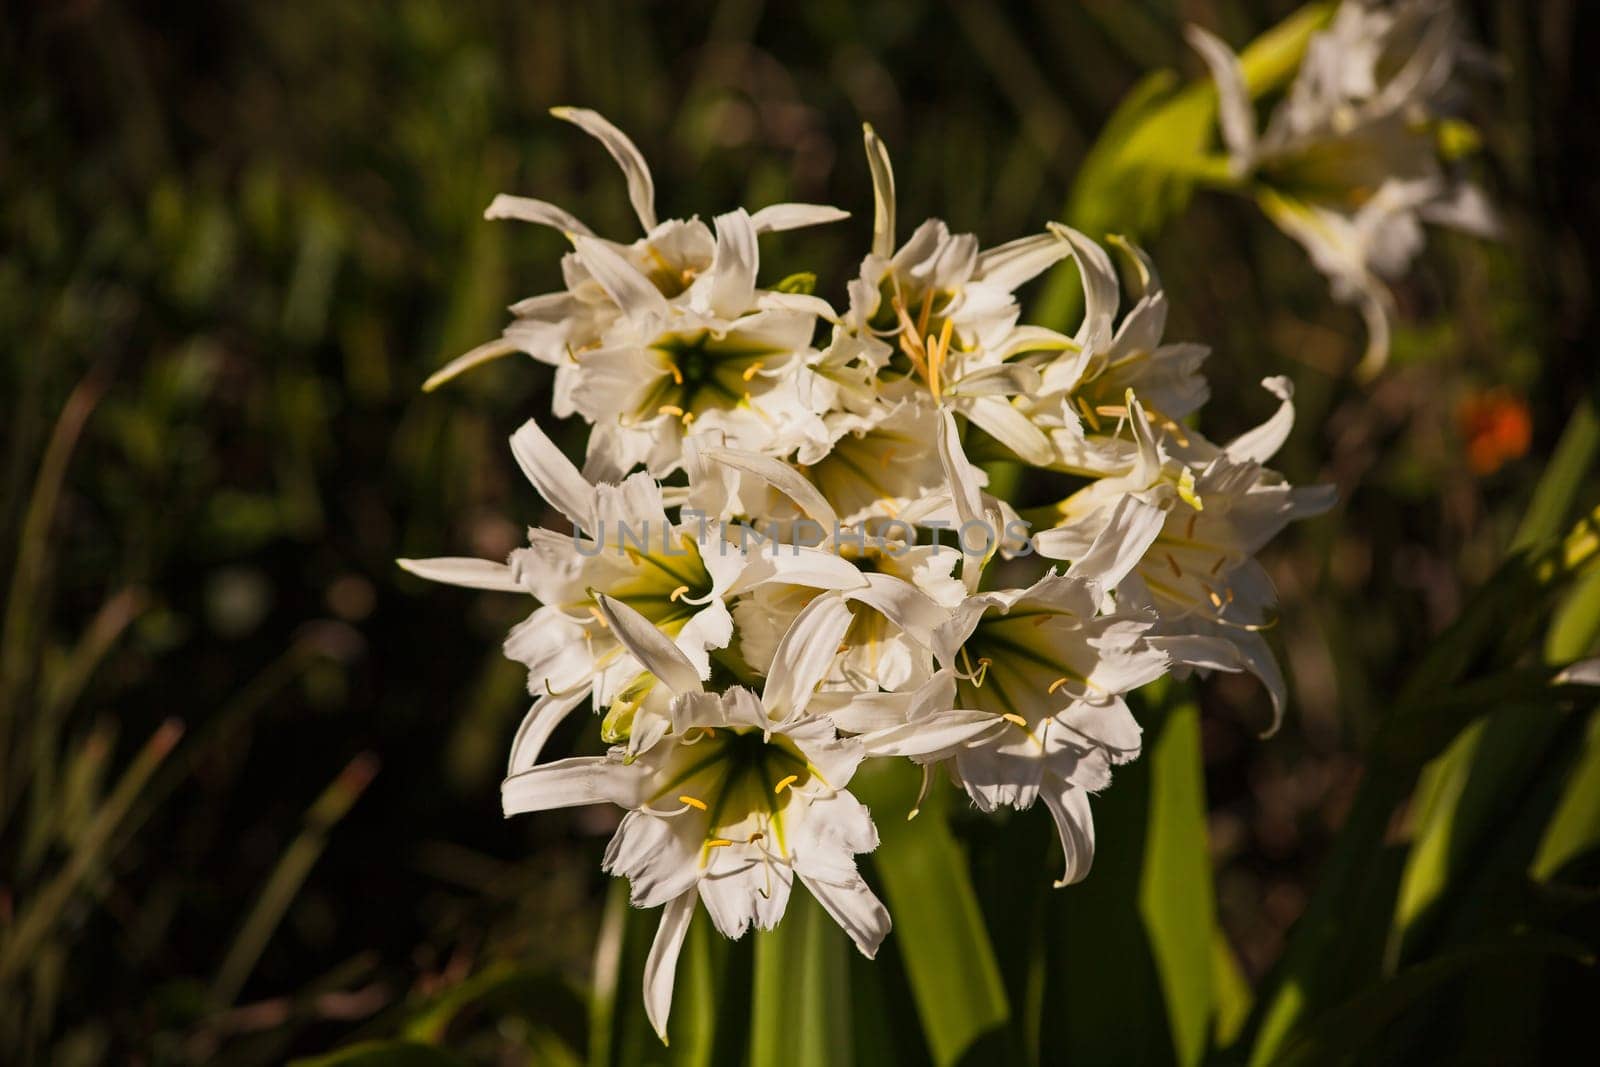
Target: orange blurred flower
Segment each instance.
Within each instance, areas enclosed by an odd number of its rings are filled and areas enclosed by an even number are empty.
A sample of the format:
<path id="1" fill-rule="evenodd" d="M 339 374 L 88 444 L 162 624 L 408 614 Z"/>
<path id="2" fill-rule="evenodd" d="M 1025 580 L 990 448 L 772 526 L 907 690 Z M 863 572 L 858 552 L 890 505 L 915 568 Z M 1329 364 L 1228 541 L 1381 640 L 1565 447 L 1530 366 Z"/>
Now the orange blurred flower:
<path id="1" fill-rule="evenodd" d="M 1532 429 L 1531 414 L 1525 401 L 1504 387 L 1475 391 L 1462 402 L 1458 415 L 1461 432 L 1465 439 L 1467 456 L 1471 469 L 1480 476 L 1492 475 L 1507 463 L 1526 454 L 1531 444 Z"/>

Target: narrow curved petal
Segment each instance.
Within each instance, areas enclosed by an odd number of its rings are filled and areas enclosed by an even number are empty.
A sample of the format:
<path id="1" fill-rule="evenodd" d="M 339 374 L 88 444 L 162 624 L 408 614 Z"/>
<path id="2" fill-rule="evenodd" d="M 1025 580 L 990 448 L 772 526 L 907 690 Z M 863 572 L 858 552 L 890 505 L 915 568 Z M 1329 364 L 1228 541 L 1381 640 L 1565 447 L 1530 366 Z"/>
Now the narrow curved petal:
<path id="1" fill-rule="evenodd" d="M 1106 527 L 1095 538 L 1086 552 L 1071 564 L 1066 575 L 1092 582 L 1102 591 L 1115 589 L 1123 579 L 1140 561 L 1149 547 L 1161 533 L 1167 517 L 1163 509 L 1128 495 L 1118 502 Z M 1046 531 L 1036 536 L 1036 542 L 1044 541 L 1052 531 Z M 1047 556 L 1048 541 L 1039 548 Z"/>
<path id="2" fill-rule="evenodd" d="M 557 107 L 551 109 L 551 114 L 555 117 L 574 124 L 599 140 L 621 169 L 626 180 L 630 201 L 643 228 L 647 233 L 656 227 L 657 221 L 654 205 L 653 179 L 642 155 L 630 138 L 607 120 L 592 110 L 573 107 Z"/>
<path id="3" fill-rule="evenodd" d="M 976 265 L 975 278 L 995 285 L 1009 292 L 1014 290 L 1064 258 L 1069 252 L 1053 234 L 1045 233 L 1021 238 L 979 253 Z"/>
<path id="4" fill-rule="evenodd" d="M 1191 24 L 1184 29 L 1186 39 L 1208 66 L 1218 93 L 1219 120 L 1224 140 L 1236 171 L 1241 173 L 1253 165 L 1256 151 L 1255 117 L 1238 57 L 1224 42 L 1204 28 Z"/>
<path id="5" fill-rule="evenodd" d="M 670 311 L 665 297 L 643 274 L 611 247 L 597 238 L 575 235 L 572 239 L 578 256 L 597 282 L 625 314 L 648 313 L 665 317 Z"/>
<path id="6" fill-rule="evenodd" d="M 677 694 L 701 692 L 701 675 L 677 645 L 646 618 L 628 605 L 598 592 L 595 597 L 599 609 L 613 635 L 632 653 L 647 670 Z"/>
<path id="7" fill-rule="evenodd" d="M 717 240 L 710 297 L 710 309 L 721 318 L 734 319 L 749 309 L 754 301 L 758 254 L 755 230 L 750 217 L 742 208 L 715 218 Z"/>
<path id="8" fill-rule="evenodd" d="M 537 199 L 499 193 L 484 212 L 485 220 L 515 220 L 550 227 L 567 234 L 594 235 L 589 227 L 565 210 L 557 206 Z"/>
<path id="9" fill-rule="evenodd" d="M 590 694 L 587 688 L 580 687 L 567 693 L 542 695 L 534 703 L 520 725 L 512 743 L 508 764 L 508 776 L 513 776 L 534 768 L 543 747 L 554 730 Z"/>
<path id="10" fill-rule="evenodd" d="M 1028 464 L 1035 466 L 1047 466 L 1054 457 L 1049 438 L 1006 398 L 992 395 L 975 397 L 963 407 L 968 418 Z"/>
<path id="11" fill-rule="evenodd" d="M 471 369 L 522 350 L 515 341 L 504 336 L 478 346 L 452 360 L 427 378 L 422 385 L 423 392 L 431 392 Z"/>
<path id="12" fill-rule="evenodd" d="M 600 533 L 594 527 L 595 489 L 549 438 L 534 419 L 529 419 L 510 437 L 513 455 L 525 475 L 545 500 L 571 521 L 576 529 L 593 534 Z"/>
<path id="13" fill-rule="evenodd" d="M 815 599 L 798 614 L 778 644 L 763 691 L 762 703 L 769 718 L 780 721 L 803 713 L 816 687 L 828 673 L 837 655 L 840 644 L 853 621 L 848 605 L 838 596 L 822 596 Z"/>
<path id="14" fill-rule="evenodd" d="M 397 564 L 406 571 L 427 580 L 474 589 L 509 592 L 528 592 L 527 588 L 515 579 L 513 570 L 508 565 L 480 559 L 463 557 L 440 557 L 425 559 L 397 559 Z"/>
<path id="15" fill-rule="evenodd" d="M 667 1031 L 677 963 L 696 904 L 696 894 L 692 891 L 683 894 L 663 906 L 660 922 L 645 964 L 643 986 L 645 1007 L 652 1026 L 663 1044 L 668 1044 Z"/>
<path id="16" fill-rule="evenodd" d="M 1275 376 L 1262 380 L 1262 386 L 1279 398 L 1281 402 L 1276 412 L 1259 426 L 1240 435 L 1224 447 L 1225 454 L 1235 462 L 1253 461 L 1262 464 L 1276 453 L 1287 439 L 1294 425 L 1293 384 L 1287 377 Z"/>
<path id="17" fill-rule="evenodd" d="M 1095 846 L 1094 826 L 1087 792 L 1050 774 L 1042 784 L 1040 793 L 1055 823 L 1065 856 L 1065 869 L 1062 877 L 1053 884 L 1058 888 L 1081 881 L 1089 873 L 1094 856 Z"/>
<path id="18" fill-rule="evenodd" d="M 604 757 L 574 757 L 536 767 L 505 779 L 501 787 L 503 811 L 506 816 L 529 812 L 607 803 L 626 808 L 637 807 L 641 799 L 639 776 L 629 767 Z"/>
<path id="19" fill-rule="evenodd" d="M 887 910 L 859 875 L 850 881 L 840 884 L 807 878 L 802 874 L 802 882 L 828 913 L 851 938 L 863 955 L 871 960 L 891 927 L 891 920 Z"/>
<path id="20" fill-rule="evenodd" d="M 1078 267 L 1085 300 L 1083 321 L 1074 339 L 1084 349 L 1093 353 L 1103 352 L 1113 339 L 1112 323 L 1119 302 L 1119 284 L 1114 267 L 1104 249 L 1081 232 L 1060 223 L 1052 222 L 1049 229 L 1067 243 Z"/>
<path id="21" fill-rule="evenodd" d="M 752 227 L 757 234 L 773 233 L 835 222 L 848 218 L 851 213 L 832 206 L 803 203 L 779 203 L 760 209 L 750 216 Z"/>
<path id="22" fill-rule="evenodd" d="M 893 170 L 886 147 L 870 124 L 863 124 L 865 148 L 874 188 L 874 224 L 872 248 L 873 254 L 886 259 L 893 255 L 896 223 L 896 197 Z"/>
<path id="23" fill-rule="evenodd" d="M 836 513 L 823 495 L 810 481 L 788 464 L 756 453 L 733 449 L 700 446 L 700 454 L 706 458 L 761 479 L 788 497 L 810 517 L 823 525 L 825 534 L 831 534 L 837 522 Z"/>

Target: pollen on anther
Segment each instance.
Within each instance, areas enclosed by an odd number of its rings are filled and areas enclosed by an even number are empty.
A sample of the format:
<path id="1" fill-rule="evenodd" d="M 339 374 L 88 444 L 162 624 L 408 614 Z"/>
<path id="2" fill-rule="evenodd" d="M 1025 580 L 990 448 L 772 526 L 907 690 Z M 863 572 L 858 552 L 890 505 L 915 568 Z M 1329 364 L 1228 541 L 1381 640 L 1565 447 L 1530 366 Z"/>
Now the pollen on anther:
<path id="1" fill-rule="evenodd" d="M 1028 725 L 1027 720 L 1015 713 L 1008 712 L 1003 714 L 999 717 L 1027 730 Z"/>
<path id="2" fill-rule="evenodd" d="M 791 774 L 778 781 L 774 788 L 774 795 L 781 794 L 783 790 L 791 786 L 797 781 L 799 776 Z"/>
<path id="3" fill-rule="evenodd" d="M 681 597 L 687 594 L 690 590 L 689 585 L 680 585 L 672 591 L 669 597 L 669 602 L 676 602 Z"/>
<path id="4" fill-rule="evenodd" d="M 676 799 L 681 803 L 702 811 L 708 810 L 707 805 L 699 799 L 689 795 L 679 795 Z"/>
<path id="5" fill-rule="evenodd" d="M 1049 686 L 1046 693 L 1053 695 L 1060 687 L 1068 683 L 1071 679 L 1067 676 L 1063 676 L 1054 680 Z"/>
<path id="6" fill-rule="evenodd" d="M 668 404 L 659 406 L 656 413 L 680 417 L 684 415 L 684 409 L 675 405 Z"/>
<path id="7" fill-rule="evenodd" d="M 765 364 L 761 360 L 751 364 L 741 375 L 742 381 L 749 382 L 763 369 Z"/>
<path id="8" fill-rule="evenodd" d="M 713 848 L 728 847 L 734 844 L 732 840 L 718 838 L 707 840 L 704 845 L 708 848 Z"/>

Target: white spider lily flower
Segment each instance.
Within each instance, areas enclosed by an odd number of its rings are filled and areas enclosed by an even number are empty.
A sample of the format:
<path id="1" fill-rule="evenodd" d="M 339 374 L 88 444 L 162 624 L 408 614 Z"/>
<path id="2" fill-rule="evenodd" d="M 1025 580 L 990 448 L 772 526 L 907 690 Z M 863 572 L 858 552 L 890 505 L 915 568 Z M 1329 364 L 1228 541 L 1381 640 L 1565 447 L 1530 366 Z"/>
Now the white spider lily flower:
<path id="1" fill-rule="evenodd" d="M 1219 448 L 1191 430 L 1182 443 L 1156 440 L 1137 400 L 1129 394 L 1128 407 L 1141 458 L 1129 475 L 1097 481 L 1055 507 L 1060 525 L 1034 535 L 1035 549 L 1046 558 L 1076 560 L 1086 557 L 1116 520 L 1120 509 L 1135 505 L 1159 516 L 1133 567 L 1115 587 L 1120 604 L 1149 608 L 1161 618 L 1150 642 L 1169 652 L 1176 664 L 1254 673 L 1272 696 L 1275 730 L 1285 695 L 1284 681 L 1259 631 L 1272 624 L 1268 615 L 1276 599 L 1271 582 L 1254 555 L 1290 522 L 1325 512 L 1335 500 L 1332 486 L 1294 487 L 1261 464 L 1279 449 L 1293 425 L 1292 388 L 1286 378 L 1268 378 L 1262 384 L 1281 399 L 1278 411 L 1261 425 Z M 1157 634 L 1182 640 L 1154 640 Z"/>
<path id="2" fill-rule="evenodd" d="M 1368 328 L 1368 346 L 1357 373 L 1367 377 L 1381 369 L 1387 358 L 1393 302 L 1384 280 L 1400 277 L 1423 246 L 1422 222 L 1430 222 L 1488 238 L 1498 231 L 1494 213 L 1480 190 L 1449 172 L 1441 159 L 1446 123 L 1442 116 L 1457 65 L 1468 52 L 1451 5 L 1443 0 L 1408 0 L 1392 5 L 1344 0 L 1327 28 L 1313 36 L 1287 94 L 1260 135 L 1237 55 L 1215 36 L 1197 26 L 1188 27 L 1187 38 L 1209 67 L 1219 95 L 1219 122 L 1235 175 L 1256 177 L 1262 183 L 1261 204 L 1271 219 L 1301 245 L 1330 282 L 1334 297 L 1359 308 Z"/>
<path id="3" fill-rule="evenodd" d="M 1047 232 L 981 251 L 973 234 L 952 234 L 943 221 L 926 220 L 897 251 L 895 247 L 896 200 L 893 173 L 887 150 L 870 125 L 864 126 L 864 141 L 874 184 L 875 210 L 873 246 L 857 278 L 849 284 L 850 310 L 845 320 L 856 333 L 898 340 L 900 359 L 887 368 L 902 375 L 918 374 L 938 401 L 945 383 L 960 380 L 959 361 L 967 354 L 997 347 L 1016 323 L 1019 313 L 1015 290 L 1066 256 L 1067 250 Z"/>
<path id="4" fill-rule="evenodd" d="M 530 528 L 529 547 L 515 550 L 506 564 L 460 559 L 400 560 L 401 567 L 426 578 L 452 584 L 530 594 L 543 605 L 507 635 L 504 654 L 529 668 L 529 691 L 537 698 L 513 741 L 510 764 L 513 771 L 531 766 L 554 728 L 588 696 L 597 710 L 621 700 L 624 708 L 608 720 L 608 732 L 627 731 L 640 745 L 665 728 L 651 713 L 662 709 L 637 679 L 641 668 L 611 632 L 598 608 L 597 593 L 604 593 L 636 610 L 671 638 L 702 679 L 710 676 L 712 651 L 726 648 L 734 632 L 727 600 L 766 581 L 849 589 L 867 584 L 852 564 L 827 552 L 789 545 L 754 554 L 715 521 L 673 523 L 664 510 L 659 486 L 647 474 L 633 474 L 618 485 L 589 483 L 532 419 L 512 436 L 512 452 L 531 483 L 574 526 L 571 535 Z"/>
<path id="5" fill-rule="evenodd" d="M 1122 610 L 1102 615 L 1103 588 L 1091 573 L 1114 585 L 1138 557 L 1140 542 L 1148 537 L 1148 516 L 1128 507 L 1117 527 L 1065 575 L 1052 572 L 1029 588 L 977 593 L 965 598 L 928 637 L 940 669 L 915 691 L 857 700 L 831 712 L 842 729 L 862 731 L 861 741 L 873 756 L 907 756 L 924 765 L 943 764 L 983 812 L 1005 806 L 1026 810 L 1042 797 L 1053 816 L 1067 859 L 1058 887 L 1084 878 L 1093 859 L 1094 833 L 1087 795 L 1109 784 L 1112 766 L 1136 758 L 1141 749 L 1141 731 L 1121 695 L 1166 674 L 1169 656 L 1145 639 L 1156 620 L 1151 613 Z"/>
<path id="6" fill-rule="evenodd" d="M 902 522 L 904 537 L 872 533 L 865 522 L 841 523 L 828 499 L 799 470 L 772 458 L 730 449 L 706 447 L 698 451 L 705 465 L 737 473 L 746 481 L 755 481 L 791 505 L 790 520 L 772 525 L 779 540 L 792 544 L 811 533 L 819 550 L 833 552 L 860 571 L 865 585 L 841 591 L 855 619 L 839 646 L 839 654 L 829 676 L 830 684 L 855 690 L 894 689 L 927 672 L 924 664 L 927 635 L 942 616 L 942 610 L 960 602 L 965 590 L 952 575 L 959 554 L 948 546 L 915 543 L 912 525 Z M 769 670 L 781 640 L 795 617 L 820 594 L 817 588 L 777 580 L 766 581 L 733 604 L 740 655 L 759 674 Z M 754 495 L 747 485 L 739 491 L 746 500 Z"/>
<path id="7" fill-rule="evenodd" d="M 667 299 L 680 298 L 715 268 L 717 243 L 710 230 L 699 218 L 656 220 L 653 177 L 641 153 L 629 137 L 593 110 L 557 106 L 550 114 L 573 124 L 599 140 L 624 174 L 631 203 L 645 236 L 628 244 L 604 240 L 568 211 L 539 199 L 500 194 L 485 211 L 485 219 L 522 221 L 556 229 L 575 242 L 580 236 L 604 245 Z M 565 416 L 564 402 L 572 387 L 567 370 L 582 353 L 599 346 L 605 333 L 623 312 L 608 288 L 599 282 L 581 255 L 569 254 L 562 261 L 566 290 L 522 300 L 510 308 L 515 320 L 500 337 L 456 358 L 429 378 L 423 389 L 430 390 L 477 366 L 518 351 L 557 367 L 557 414 Z M 780 202 L 750 214 L 751 235 L 773 233 L 848 219 L 848 212 L 825 205 Z"/>
<path id="8" fill-rule="evenodd" d="M 803 404 L 798 379 L 806 374 L 817 315 L 787 304 L 762 308 L 755 284 L 757 257 L 751 217 L 741 210 L 717 218 L 716 264 L 679 301 L 669 301 L 609 248 L 589 238 L 576 238 L 579 255 L 624 312 L 595 348 L 578 361 L 573 406 L 596 427 L 589 440 L 588 465 L 591 473 L 623 472 L 642 462 L 653 475 L 664 476 L 681 466 L 684 437 L 703 433 L 731 446 L 782 456 L 823 433 L 820 415 Z"/>
<path id="9" fill-rule="evenodd" d="M 854 855 L 875 850 L 879 840 L 869 812 L 846 788 L 865 753 L 859 741 L 840 737 L 829 718 L 808 714 L 808 706 L 851 619 L 848 610 L 836 598 L 820 598 L 794 621 L 760 695 L 742 687 L 715 695 L 702 691 L 698 672 L 671 640 L 629 607 L 602 595 L 597 602 L 611 629 L 655 678 L 674 691 L 671 731 L 631 758 L 622 750 L 550 763 L 507 778 L 501 790 L 505 812 L 511 814 L 607 802 L 629 810 L 605 853 L 606 871 L 630 880 L 634 906 L 664 908 L 644 972 L 644 1001 L 653 1027 L 665 1043 L 677 959 L 698 898 L 721 934 L 738 939 L 750 926 L 769 930 L 781 919 L 797 877 L 870 959 L 890 929 L 890 915 L 857 872 Z"/>

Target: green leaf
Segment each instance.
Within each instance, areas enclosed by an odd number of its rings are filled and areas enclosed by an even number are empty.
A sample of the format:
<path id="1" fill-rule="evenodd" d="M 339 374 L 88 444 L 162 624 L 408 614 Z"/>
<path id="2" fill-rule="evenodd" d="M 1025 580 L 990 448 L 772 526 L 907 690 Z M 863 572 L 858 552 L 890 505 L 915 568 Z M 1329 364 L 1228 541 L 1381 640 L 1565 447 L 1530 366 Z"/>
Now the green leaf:
<path id="1" fill-rule="evenodd" d="M 1553 456 L 1542 474 L 1513 542 L 1513 550 L 1533 546 L 1556 537 L 1565 523 L 1578 493 L 1600 450 L 1600 422 L 1592 402 L 1586 398 L 1580 402 L 1569 418 Z"/>
<path id="2" fill-rule="evenodd" d="M 918 787 L 918 771 L 905 761 L 876 761 L 863 768 L 852 782 L 852 791 L 872 808 L 882 843 L 872 859 L 896 925 L 890 937 L 903 961 L 932 1059 L 942 1067 L 955 1061 L 981 1036 L 1008 1021 L 1010 1010 L 993 949 L 971 884 L 966 858 L 946 823 L 946 790 L 934 789 L 915 821 L 904 818 L 914 805 Z"/>
<path id="3" fill-rule="evenodd" d="M 291 1061 L 291 1067 L 464 1067 L 466 1061 L 434 1046 L 416 1042 L 395 1040 L 391 1041 L 365 1041 L 350 1045 L 325 1055 Z"/>
<path id="4" fill-rule="evenodd" d="M 1172 685 L 1171 690 L 1182 702 L 1168 709 L 1146 757 L 1150 762 L 1150 801 L 1144 863 L 1138 899 L 1164 994 L 1178 1064 L 1197 1064 L 1207 1048 L 1213 1009 L 1212 968 L 1216 927 L 1212 872 L 1209 855 L 1198 708 Z"/>
<path id="5" fill-rule="evenodd" d="M 1567 783 L 1564 792 L 1540 842 L 1529 872 L 1534 879 L 1544 883 L 1553 880 L 1568 863 L 1600 847 L 1600 716 L 1595 716 L 1590 722 L 1582 754 Z"/>
<path id="6" fill-rule="evenodd" d="M 798 272 L 787 276 L 780 280 L 775 287 L 775 291 L 789 294 L 812 295 L 815 291 L 818 276 L 813 272 Z"/>
<path id="7" fill-rule="evenodd" d="M 751 1033 L 749 1062 L 757 1067 L 846 1067 L 853 1062 L 849 953 L 855 951 L 848 938 L 808 892 L 796 884 L 783 919 L 774 930 L 756 933 Z"/>

